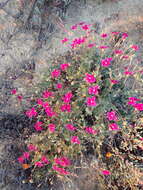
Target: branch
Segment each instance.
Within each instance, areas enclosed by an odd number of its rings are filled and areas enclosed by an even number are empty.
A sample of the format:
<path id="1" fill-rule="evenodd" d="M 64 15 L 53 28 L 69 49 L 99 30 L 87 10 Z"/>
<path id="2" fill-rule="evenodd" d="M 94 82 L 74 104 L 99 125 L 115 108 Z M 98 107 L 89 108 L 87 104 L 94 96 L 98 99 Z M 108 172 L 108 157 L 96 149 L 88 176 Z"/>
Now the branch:
<path id="1" fill-rule="evenodd" d="M 7 1 L 0 3 L 0 9 L 4 8 L 10 0 L 7 0 Z"/>

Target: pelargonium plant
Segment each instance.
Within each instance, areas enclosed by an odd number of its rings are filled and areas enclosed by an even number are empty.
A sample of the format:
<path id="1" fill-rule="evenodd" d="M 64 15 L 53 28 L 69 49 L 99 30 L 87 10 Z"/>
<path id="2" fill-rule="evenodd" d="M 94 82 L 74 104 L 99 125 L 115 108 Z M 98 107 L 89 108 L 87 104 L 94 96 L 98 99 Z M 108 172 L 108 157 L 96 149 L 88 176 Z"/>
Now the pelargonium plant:
<path id="1" fill-rule="evenodd" d="M 35 122 L 33 126 L 35 132 L 27 141 L 27 149 L 18 159 L 19 163 L 31 169 L 31 177 L 41 180 L 50 174 L 67 176 L 74 175 L 73 171 L 75 160 L 79 159 L 84 153 L 86 148 L 85 143 L 91 143 L 97 156 L 96 158 L 100 160 L 100 166 L 98 169 L 99 175 L 103 176 L 117 176 L 116 172 L 115 165 L 106 161 L 111 158 L 119 163 L 124 153 L 120 152 L 119 147 L 111 146 L 104 155 L 101 148 L 106 140 L 112 142 L 117 139 L 115 137 L 120 134 L 120 148 L 125 148 L 124 143 L 130 143 L 134 145 L 133 140 L 130 135 L 132 134 L 137 139 L 141 147 L 142 139 L 137 129 L 141 128 L 142 124 L 141 120 L 143 111 L 143 101 L 141 93 L 137 88 L 143 81 L 142 75 L 143 71 L 140 69 L 141 63 L 137 65 L 131 63 L 135 61 L 135 55 L 139 48 L 136 44 L 129 45 L 127 33 L 118 32 L 104 33 L 97 35 L 92 25 L 82 22 L 71 27 L 71 31 L 82 30 L 83 35 L 72 40 L 65 37 L 61 42 L 64 46 L 68 46 L 71 50 L 64 55 L 59 57 L 53 63 L 51 67 L 47 72 L 40 86 L 39 95 L 35 97 L 32 107 L 26 110 L 25 114 Z M 126 150 L 130 149 L 126 144 Z M 121 173 L 122 173 L 120 165 L 119 167 Z"/>

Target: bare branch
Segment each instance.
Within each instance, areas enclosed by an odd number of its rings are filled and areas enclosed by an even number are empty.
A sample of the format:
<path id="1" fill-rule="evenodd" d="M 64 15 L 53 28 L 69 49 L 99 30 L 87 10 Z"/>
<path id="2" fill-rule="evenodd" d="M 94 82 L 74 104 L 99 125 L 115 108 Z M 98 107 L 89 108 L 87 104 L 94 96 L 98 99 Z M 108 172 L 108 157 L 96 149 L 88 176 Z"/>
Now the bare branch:
<path id="1" fill-rule="evenodd" d="M 7 0 L 7 1 L 0 3 L 0 9 L 4 8 L 10 0 Z"/>

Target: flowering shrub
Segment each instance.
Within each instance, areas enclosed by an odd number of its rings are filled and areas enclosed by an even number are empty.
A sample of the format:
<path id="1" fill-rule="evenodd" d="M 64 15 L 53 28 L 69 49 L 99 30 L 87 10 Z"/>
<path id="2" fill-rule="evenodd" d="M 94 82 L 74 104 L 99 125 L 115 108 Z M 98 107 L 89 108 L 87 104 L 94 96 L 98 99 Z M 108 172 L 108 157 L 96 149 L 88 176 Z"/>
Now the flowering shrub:
<path id="1" fill-rule="evenodd" d="M 94 30 L 91 25 L 80 23 L 70 28 L 73 30 L 82 29 L 84 35 L 71 41 L 67 38 L 62 40 L 62 44 L 71 47 L 71 51 L 65 55 L 57 58 L 58 66 L 54 61 L 49 72 L 45 73 L 45 78 L 41 84 L 39 93 L 41 97 L 37 96 L 32 103 L 33 107 L 24 113 L 35 121 L 34 127 L 36 132 L 27 140 L 27 150 L 17 160 L 22 164 L 28 164 L 32 172 L 31 177 L 36 180 L 41 180 L 49 174 L 74 176 L 73 170 L 75 160 L 80 158 L 80 156 L 86 152 L 86 148 L 85 144 L 92 144 L 96 158 L 100 162 L 98 172 L 104 179 L 104 176 L 111 176 L 112 182 L 116 184 L 118 179 L 120 182 L 122 177 L 121 187 L 125 185 L 127 186 L 136 185 L 128 181 L 123 171 L 123 165 L 127 166 L 123 162 L 124 156 L 134 164 L 135 159 L 142 160 L 141 155 L 134 156 L 133 150 L 142 148 L 142 138 L 139 130 L 142 126 L 143 100 L 140 91 L 136 90 L 135 86 L 141 84 L 143 80 L 142 75 L 143 71 L 139 69 L 140 65 L 136 71 L 136 66 L 130 64 L 138 49 L 138 45 L 128 45 L 127 41 L 128 33 L 113 32 L 109 34 L 103 33 L 99 36 L 95 35 Z M 130 78 L 134 81 L 131 89 Z M 16 93 L 13 89 L 12 94 Z M 135 140 L 138 142 L 136 145 Z"/>

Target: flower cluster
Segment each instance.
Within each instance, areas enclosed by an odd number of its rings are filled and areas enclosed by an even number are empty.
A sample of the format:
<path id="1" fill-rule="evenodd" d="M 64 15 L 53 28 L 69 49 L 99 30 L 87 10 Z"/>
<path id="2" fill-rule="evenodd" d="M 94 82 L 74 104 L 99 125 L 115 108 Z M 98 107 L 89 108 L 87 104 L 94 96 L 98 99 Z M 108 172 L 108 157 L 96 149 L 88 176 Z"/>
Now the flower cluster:
<path id="1" fill-rule="evenodd" d="M 143 103 L 137 103 L 137 102 L 142 100 L 135 97 L 129 97 L 128 105 L 130 105 L 134 107 L 136 109 L 140 111 L 143 111 Z"/>
<path id="2" fill-rule="evenodd" d="M 107 112 L 107 119 L 110 121 L 114 121 L 114 122 L 118 120 L 118 118 L 116 114 L 116 111 L 112 110 L 114 111 Z M 119 126 L 115 123 L 110 123 L 108 126 L 110 130 L 119 130 Z"/>
<path id="3" fill-rule="evenodd" d="M 86 40 L 86 37 L 78 37 L 80 38 L 75 38 L 70 45 L 71 45 L 72 48 L 75 48 L 82 44 L 84 44 Z"/>
<path id="4" fill-rule="evenodd" d="M 92 34 L 91 26 L 83 22 L 72 26 L 70 30 L 75 31 L 80 28 L 86 34 L 84 35 L 73 39 L 63 38 L 62 43 L 71 47 L 71 52 L 63 58 L 62 56 L 56 60 L 58 64 L 55 68 L 55 61 L 49 72 L 49 74 L 43 84 L 44 89 L 40 90 L 38 98 L 35 98 L 35 103 L 25 113 L 28 118 L 33 119 L 36 133 L 31 135 L 31 137 L 26 144 L 28 144 L 27 149 L 18 159 L 20 164 L 28 164 L 32 167 L 35 166 L 35 170 L 33 172 L 40 170 L 40 172 L 44 171 L 60 175 L 72 175 L 69 168 L 73 168 L 74 159 L 81 156 L 86 148 L 85 146 L 86 142 L 91 143 L 101 157 L 106 156 L 105 160 L 112 158 L 116 160 L 120 153 L 116 152 L 117 148 L 112 147 L 107 147 L 103 154 L 102 150 L 97 147 L 105 146 L 104 139 L 108 139 L 112 130 L 113 139 L 114 141 L 116 133 L 118 136 L 121 131 L 124 136 L 125 127 L 124 123 L 127 123 L 126 126 L 130 125 L 135 122 L 133 121 L 132 116 L 137 113 L 141 114 L 143 107 L 142 101 L 136 94 L 135 97 L 128 97 L 132 94 L 136 92 L 128 87 L 125 82 L 128 77 L 134 77 L 137 75 L 141 75 L 141 70 L 134 71 L 125 66 L 125 71 L 118 69 L 121 67 L 122 63 L 126 65 L 132 54 L 140 48 L 136 44 L 128 47 L 129 54 L 117 44 L 110 52 L 111 45 L 105 41 L 112 41 L 116 36 L 120 35 L 124 43 L 129 34 L 120 32 L 102 33 L 99 37 L 100 44 L 93 39 L 94 29 Z M 100 174 L 105 178 L 113 173 L 113 170 L 106 170 L 105 163 L 100 167 Z M 12 94 L 16 94 L 16 90 L 14 88 Z M 133 107 L 141 112 L 136 112 L 132 107 Z M 126 97 L 130 98 L 127 103 Z M 128 127 L 127 131 L 131 129 Z"/>
<path id="5" fill-rule="evenodd" d="M 30 118 L 34 117 L 32 116 L 36 117 L 37 115 L 37 113 L 34 107 L 32 108 L 31 109 L 26 111 L 26 115 Z"/>
<path id="6" fill-rule="evenodd" d="M 101 61 L 101 65 L 104 67 L 106 67 L 110 66 L 112 59 L 113 61 L 112 57 L 107 57 L 109 58 L 104 59 Z"/>

